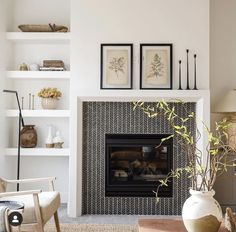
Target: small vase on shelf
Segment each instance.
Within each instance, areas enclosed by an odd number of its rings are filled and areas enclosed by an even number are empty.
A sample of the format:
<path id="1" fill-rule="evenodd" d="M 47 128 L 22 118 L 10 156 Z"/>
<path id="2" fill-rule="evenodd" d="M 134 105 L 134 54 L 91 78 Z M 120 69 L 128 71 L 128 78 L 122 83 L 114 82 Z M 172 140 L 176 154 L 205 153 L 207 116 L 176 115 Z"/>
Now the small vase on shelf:
<path id="1" fill-rule="evenodd" d="M 35 148 L 37 145 L 37 133 L 34 127 L 36 126 L 34 125 L 24 125 L 20 133 L 20 143 L 22 148 Z"/>
<path id="2" fill-rule="evenodd" d="M 52 125 L 48 125 L 48 133 L 47 138 L 45 142 L 46 148 L 53 148 L 54 146 L 53 142 L 52 129 Z"/>
<path id="3" fill-rule="evenodd" d="M 56 88 L 42 88 L 38 94 L 39 97 L 41 97 L 41 104 L 43 109 L 55 109 L 57 108 L 59 99 L 62 95 L 62 93 Z"/>
<path id="4" fill-rule="evenodd" d="M 62 148 L 64 142 L 63 141 L 60 134 L 60 131 L 58 131 L 57 130 L 56 135 L 53 139 L 54 148 Z"/>
<path id="5" fill-rule="evenodd" d="M 58 105 L 58 99 L 54 98 L 42 98 L 41 100 L 41 104 L 43 109 L 56 109 Z"/>

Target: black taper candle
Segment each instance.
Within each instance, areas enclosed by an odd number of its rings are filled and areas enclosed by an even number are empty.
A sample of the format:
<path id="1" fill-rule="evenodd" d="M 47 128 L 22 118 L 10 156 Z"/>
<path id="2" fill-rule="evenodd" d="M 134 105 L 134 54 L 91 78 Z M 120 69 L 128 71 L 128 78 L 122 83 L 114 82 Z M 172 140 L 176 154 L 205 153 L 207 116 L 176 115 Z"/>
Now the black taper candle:
<path id="1" fill-rule="evenodd" d="M 187 88 L 185 89 L 190 90 L 189 81 L 189 58 L 188 57 L 189 53 L 189 49 L 186 50 L 187 56 Z"/>
<path id="2" fill-rule="evenodd" d="M 197 85 L 196 72 L 196 60 L 197 56 L 198 55 L 194 54 L 194 86 L 193 90 L 198 90 Z"/>
<path id="3" fill-rule="evenodd" d="M 181 64 L 182 62 L 183 61 L 179 60 L 179 88 L 177 89 L 182 90 L 181 81 Z"/>

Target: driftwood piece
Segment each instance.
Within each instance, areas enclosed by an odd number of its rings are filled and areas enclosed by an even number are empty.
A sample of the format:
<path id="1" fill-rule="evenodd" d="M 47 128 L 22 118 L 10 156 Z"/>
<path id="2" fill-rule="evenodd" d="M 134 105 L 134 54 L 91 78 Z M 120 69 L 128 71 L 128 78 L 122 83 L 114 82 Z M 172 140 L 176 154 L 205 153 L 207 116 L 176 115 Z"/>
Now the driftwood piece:
<path id="1" fill-rule="evenodd" d="M 19 25 L 18 28 L 23 32 L 67 32 L 68 30 L 69 29 L 65 26 L 53 24 L 44 25 L 30 24 L 22 24 L 24 25 Z"/>
<path id="2" fill-rule="evenodd" d="M 226 228 L 228 232 L 236 232 L 235 219 L 235 217 L 234 216 L 231 208 L 226 208 L 225 219 L 225 228 Z"/>

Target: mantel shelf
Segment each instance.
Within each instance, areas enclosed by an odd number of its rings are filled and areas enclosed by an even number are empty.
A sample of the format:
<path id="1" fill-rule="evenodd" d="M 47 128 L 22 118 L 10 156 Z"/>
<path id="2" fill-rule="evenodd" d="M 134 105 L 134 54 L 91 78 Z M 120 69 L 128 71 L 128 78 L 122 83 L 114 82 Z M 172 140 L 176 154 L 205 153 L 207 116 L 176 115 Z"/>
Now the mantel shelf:
<path id="1" fill-rule="evenodd" d="M 81 102 L 86 101 L 95 101 L 126 102 L 139 101 L 137 100 L 144 101 L 154 101 L 164 99 L 167 101 L 174 101 L 180 99 L 186 102 L 195 102 L 203 98 L 205 99 L 209 99 L 210 98 L 210 94 L 209 90 L 142 90 L 134 89 L 132 90 L 121 90 L 117 91 L 111 90 L 101 90 L 97 92 L 84 91 L 80 91 L 79 95 L 77 97 Z"/>
<path id="2" fill-rule="evenodd" d="M 54 79 L 69 79 L 70 77 L 70 71 L 7 71 L 6 76 L 8 77 L 6 78 L 17 79 Z"/>
<path id="3" fill-rule="evenodd" d="M 50 117 L 59 118 L 59 117 L 63 118 L 70 117 L 70 110 L 22 110 L 22 113 L 23 117 L 34 117 L 38 118 L 43 117 Z M 19 113 L 19 111 L 17 110 L 6 110 L 6 116 L 9 117 L 18 117 Z"/>
<path id="4" fill-rule="evenodd" d="M 21 156 L 34 156 L 51 157 L 49 156 L 56 157 L 67 157 L 70 155 L 70 151 L 69 148 L 64 148 L 60 149 L 54 148 L 21 148 Z M 17 148 L 6 148 L 5 151 L 5 155 L 8 156 L 17 156 Z"/>
<path id="5" fill-rule="evenodd" d="M 52 43 L 56 42 L 65 43 L 69 43 L 70 41 L 70 34 L 69 32 L 65 33 L 49 32 L 7 32 L 6 35 L 7 40 L 17 42 L 43 42 Z"/>

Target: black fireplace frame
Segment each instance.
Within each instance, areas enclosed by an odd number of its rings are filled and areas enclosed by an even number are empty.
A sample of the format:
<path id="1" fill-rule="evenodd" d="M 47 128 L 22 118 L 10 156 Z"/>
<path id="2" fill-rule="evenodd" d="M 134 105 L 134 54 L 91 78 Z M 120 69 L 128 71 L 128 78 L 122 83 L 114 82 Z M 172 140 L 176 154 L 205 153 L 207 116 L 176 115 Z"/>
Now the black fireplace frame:
<path id="1" fill-rule="evenodd" d="M 108 153 L 109 148 L 112 144 L 112 141 L 115 137 L 116 141 L 115 145 L 118 146 L 117 139 L 120 139 L 120 143 L 123 145 L 127 145 L 127 148 L 131 143 L 125 144 L 125 140 L 126 142 L 128 137 L 129 141 L 133 140 L 142 139 L 144 135 L 148 137 L 149 141 L 158 139 L 160 143 L 161 139 L 169 136 L 172 134 L 105 134 L 105 196 L 108 197 L 155 197 L 154 191 L 156 191 L 159 182 L 152 183 L 154 182 L 146 183 L 145 182 L 145 186 L 138 185 L 132 184 L 132 186 L 122 185 L 123 184 L 116 185 L 112 185 L 109 181 L 110 171 L 108 165 L 110 161 L 109 152 Z M 171 138 L 161 143 L 164 145 L 168 147 L 167 157 L 168 171 L 171 171 L 173 168 L 173 139 Z M 167 186 L 161 187 L 159 190 L 159 197 L 173 197 L 173 180 L 171 179 Z M 144 142 L 138 146 L 140 147 L 146 145 Z"/>

